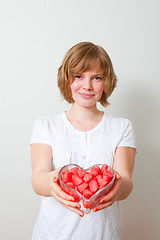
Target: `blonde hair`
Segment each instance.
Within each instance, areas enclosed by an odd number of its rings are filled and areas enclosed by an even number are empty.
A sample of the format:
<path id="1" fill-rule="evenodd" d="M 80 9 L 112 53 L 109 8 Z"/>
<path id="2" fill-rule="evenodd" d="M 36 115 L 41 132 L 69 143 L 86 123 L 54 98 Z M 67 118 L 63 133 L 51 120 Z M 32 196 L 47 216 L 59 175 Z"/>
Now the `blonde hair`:
<path id="1" fill-rule="evenodd" d="M 92 42 L 80 42 L 69 49 L 65 55 L 65 56 L 61 65 L 58 70 L 57 78 L 58 82 L 58 86 L 64 99 L 69 103 L 73 103 L 74 101 L 72 97 L 71 89 L 70 88 L 70 84 L 75 73 L 82 73 L 89 70 L 95 69 L 98 71 L 102 71 L 103 73 L 103 79 L 105 83 L 104 86 L 104 90 L 100 100 L 99 100 L 103 107 L 109 104 L 107 100 L 108 98 L 112 93 L 117 83 L 117 79 L 113 69 L 112 63 L 107 53 L 101 46 L 93 44 Z"/>

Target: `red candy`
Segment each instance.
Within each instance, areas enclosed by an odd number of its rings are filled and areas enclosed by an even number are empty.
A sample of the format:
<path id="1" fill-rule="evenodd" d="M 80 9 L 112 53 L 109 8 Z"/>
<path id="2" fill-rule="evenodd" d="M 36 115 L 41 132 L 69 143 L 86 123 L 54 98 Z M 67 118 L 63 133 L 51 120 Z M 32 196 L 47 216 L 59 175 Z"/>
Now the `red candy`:
<path id="1" fill-rule="evenodd" d="M 86 175 L 86 170 L 82 169 L 79 169 L 78 171 L 78 175 L 80 178 L 84 177 L 85 173 Z"/>
<path id="2" fill-rule="evenodd" d="M 104 164 L 103 165 L 101 168 L 101 172 L 103 175 L 107 173 L 108 167 L 108 165 Z"/>
<path id="3" fill-rule="evenodd" d="M 74 174 L 74 175 L 78 175 L 78 172 L 79 168 L 78 167 L 74 167 L 72 168 L 68 171 Z"/>
<path id="4" fill-rule="evenodd" d="M 92 178 L 92 174 L 88 173 L 87 172 L 84 176 L 84 178 L 83 178 L 85 182 L 89 183 L 90 182 Z"/>
<path id="5" fill-rule="evenodd" d="M 83 181 L 81 178 L 76 175 L 72 175 L 72 179 L 73 183 L 77 186 L 81 184 Z"/>
<path id="6" fill-rule="evenodd" d="M 99 166 L 93 166 L 90 171 L 91 175 L 95 177 L 96 176 L 99 174 L 100 174 L 101 170 L 100 170 Z"/>
<path id="7" fill-rule="evenodd" d="M 89 184 L 90 190 L 94 193 L 98 190 L 99 186 L 98 188 L 98 184 L 96 180 L 91 180 L 91 182 Z"/>
<path id="8" fill-rule="evenodd" d="M 87 171 L 83 169 L 77 167 L 73 167 L 68 171 L 65 172 L 61 174 L 61 178 L 63 182 L 69 186 L 70 188 L 74 189 L 81 194 L 87 199 L 88 199 L 100 189 L 101 189 L 109 183 L 112 179 L 114 175 L 108 168 L 109 167 L 105 164 L 103 164 L 101 168 L 98 166 L 99 165 L 91 167 L 90 171 Z M 74 192 L 72 191 L 67 191 L 69 195 L 74 195 Z"/>
<path id="9" fill-rule="evenodd" d="M 85 182 L 84 182 L 80 184 L 77 188 L 80 193 L 82 193 L 88 186 L 89 185 Z"/>
<path id="10" fill-rule="evenodd" d="M 72 180 L 72 173 L 70 171 L 68 172 L 63 173 L 61 177 L 64 183 L 71 182 Z"/>
<path id="11" fill-rule="evenodd" d="M 93 195 L 93 192 L 88 188 L 83 191 L 83 196 L 88 199 Z"/>
<path id="12" fill-rule="evenodd" d="M 106 184 L 107 186 L 107 181 L 105 179 L 101 179 L 99 182 L 99 189 L 102 189 Z"/>

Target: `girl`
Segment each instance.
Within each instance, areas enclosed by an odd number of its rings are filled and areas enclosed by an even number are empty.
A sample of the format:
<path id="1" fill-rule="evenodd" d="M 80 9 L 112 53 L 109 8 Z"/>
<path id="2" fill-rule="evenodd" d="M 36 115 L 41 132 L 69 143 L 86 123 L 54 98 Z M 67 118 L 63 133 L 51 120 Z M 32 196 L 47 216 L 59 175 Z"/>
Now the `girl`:
<path id="1" fill-rule="evenodd" d="M 131 122 L 126 119 L 113 117 L 97 109 L 97 102 L 99 102 L 104 106 L 108 106 L 108 98 L 111 94 L 116 86 L 117 81 L 110 58 L 103 48 L 90 42 L 82 42 L 72 47 L 66 54 L 62 63 L 58 70 L 58 86 L 64 99 L 71 104 L 70 109 L 56 116 L 46 117 L 37 119 L 35 123 L 30 142 L 31 146 L 32 176 L 32 185 L 35 192 L 43 197 L 38 217 L 33 231 L 32 240 L 78 240 L 82 239 L 93 240 L 121 240 L 121 230 L 118 205 L 119 201 L 127 198 L 131 192 L 133 187 L 132 178 L 136 149 L 135 138 Z M 112 189 L 90 213 L 86 215 L 80 208 L 80 204 L 71 196 L 62 191 L 58 179 L 58 173 L 61 167 L 69 163 L 73 163 L 77 164 L 83 168 L 87 168 L 98 163 L 104 164 L 105 163 L 111 167 L 116 171 L 116 180 Z"/>

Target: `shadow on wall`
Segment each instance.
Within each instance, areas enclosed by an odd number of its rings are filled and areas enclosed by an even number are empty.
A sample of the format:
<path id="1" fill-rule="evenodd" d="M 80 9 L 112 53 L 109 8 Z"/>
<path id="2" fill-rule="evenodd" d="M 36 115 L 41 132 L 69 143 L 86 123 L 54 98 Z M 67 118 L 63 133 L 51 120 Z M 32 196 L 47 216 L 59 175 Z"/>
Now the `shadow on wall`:
<path id="1" fill-rule="evenodd" d="M 150 240 L 154 238 L 154 240 L 158 240 L 160 235 L 160 230 L 159 226 L 160 220 L 160 209 L 159 211 L 160 196 L 159 185 L 159 178 L 160 158 L 159 136 L 160 112 L 158 98 L 153 92 L 147 92 L 144 88 L 132 89 L 125 97 L 125 102 L 123 105 L 123 110 L 131 120 L 134 126 L 137 142 L 137 152 L 134 172 L 133 176 L 134 188 L 132 193 L 126 201 L 122 201 L 120 205 L 122 220 L 122 232 L 123 240 L 137 240 L 141 239 Z"/>

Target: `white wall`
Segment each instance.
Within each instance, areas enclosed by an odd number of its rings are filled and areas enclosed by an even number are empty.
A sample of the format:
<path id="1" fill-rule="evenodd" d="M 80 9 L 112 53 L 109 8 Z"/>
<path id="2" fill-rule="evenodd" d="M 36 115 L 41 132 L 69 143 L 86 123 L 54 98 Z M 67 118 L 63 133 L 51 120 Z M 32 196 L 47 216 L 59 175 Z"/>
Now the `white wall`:
<path id="1" fill-rule="evenodd" d="M 128 118 L 133 122 L 137 138 L 138 150 L 133 178 L 134 180 L 134 190 L 128 199 L 121 203 L 121 212 L 123 227 L 123 240 L 138 240 L 142 239 L 149 240 L 158 240 L 160 233 L 160 213 L 159 206 L 160 198 L 159 183 L 160 153 L 159 140 L 160 130 L 159 126 L 160 118 L 160 74 L 159 67 L 160 45 L 160 33 L 159 1 L 153 0 L 116 0 L 112 1 L 102 0 L 83 0 L 79 1 L 71 0 L 61 0 L 57 1 L 51 0 L 0 0 L 0 7 L 0 109 L 1 113 L 0 136 L 1 145 L 0 152 L 1 165 L 0 182 L 1 195 L 0 200 L 0 239 L 7 240 L 13 239 L 20 240 L 26 240 L 30 239 L 34 223 L 39 209 L 40 197 L 35 195 L 31 186 L 31 171 L 29 142 L 35 119 L 44 116 L 54 115 L 64 110 L 68 105 L 60 100 L 60 96 L 56 80 L 57 70 L 67 50 L 73 45 L 81 41 L 91 41 L 104 47 L 111 57 L 118 79 L 118 86 L 110 99 L 111 105 L 105 111 L 113 115 Z"/>

